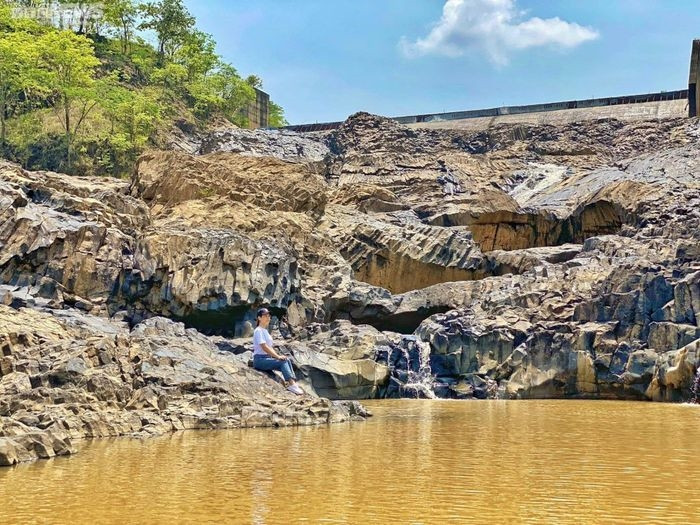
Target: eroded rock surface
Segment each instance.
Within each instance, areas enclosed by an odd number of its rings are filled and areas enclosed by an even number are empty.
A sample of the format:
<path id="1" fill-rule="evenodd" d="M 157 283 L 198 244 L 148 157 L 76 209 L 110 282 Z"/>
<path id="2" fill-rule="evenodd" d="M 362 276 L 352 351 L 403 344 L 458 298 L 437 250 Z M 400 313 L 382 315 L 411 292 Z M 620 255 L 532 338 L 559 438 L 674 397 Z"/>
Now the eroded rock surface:
<path id="1" fill-rule="evenodd" d="M 44 172 L 31 173 L 0 161 L 0 339 L 6 341 L 0 363 L 0 457 L 23 459 L 71 451 L 74 437 L 157 432 L 179 428 L 320 422 L 361 412 L 358 407 L 337 409 L 316 397 L 355 398 L 434 394 L 450 397 L 591 397 L 680 401 L 694 397 L 700 334 L 700 127 L 696 118 L 624 123 L 611 119 L 562 125 L 502 125 L 483 131 L 413 129 L 361 112 L 327 135 L 220 129 L 191 140 L 187 152 L 155 151 L 142 156 L 130 181 L 74 177 Z M 246 367 L 255 309 L 263 305 L 272 309 L 274 336 L 292 356 L 311 396 L 295 403 L 271 378 Z"/>
<path id="2" fill-rule="evenodd" d="M 307 162 L 311 163 L 324 161 L 329 152 L 328 148 L 323 137 L 316 134 L 300 134 L 282 130 L 250 130 L 231 128 L 211 132 L 203 139 L 198 153 L 205 154 L 220 152 L 230 152 L 259 157 L 273 157 L 293 162 Z"/>
<path id="3" fill-rule="evenodd" d="M 80 439 L 124 435 L 148 436 L 176 430 L 264 426 L 305 425 L 348 420 L 352 415 L 347 408 L 313 396 L 298 397 L 284 390 L 276 381 L 250 368 L 246 360 L 228 351 L 223 351 L 208 338 L 195 330 L 161 317 L 151 318 L 130 330 L 127 324 L 89 315 L 76 310 L 13 308 L 0 305 L 0 348 L 2 353 L 0 389 L 0 466 L 31 459 L 71 453 Z"/>

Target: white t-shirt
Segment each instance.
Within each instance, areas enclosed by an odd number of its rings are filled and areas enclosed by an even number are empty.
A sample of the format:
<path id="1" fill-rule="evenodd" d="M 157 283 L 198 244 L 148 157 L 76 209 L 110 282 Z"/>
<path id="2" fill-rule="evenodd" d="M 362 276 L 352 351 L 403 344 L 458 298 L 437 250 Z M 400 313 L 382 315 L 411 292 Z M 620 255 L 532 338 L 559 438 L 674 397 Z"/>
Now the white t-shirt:
<path id="1" fill-rule="evenodd" d="M 273 346 L 273 341 L 269 333 L 265 328 L 259 326 L 255 328 L 253 338 L 253 355 L 269 355 L 261 346 L 262 343 L 265 343 L 272 348 Z"/>

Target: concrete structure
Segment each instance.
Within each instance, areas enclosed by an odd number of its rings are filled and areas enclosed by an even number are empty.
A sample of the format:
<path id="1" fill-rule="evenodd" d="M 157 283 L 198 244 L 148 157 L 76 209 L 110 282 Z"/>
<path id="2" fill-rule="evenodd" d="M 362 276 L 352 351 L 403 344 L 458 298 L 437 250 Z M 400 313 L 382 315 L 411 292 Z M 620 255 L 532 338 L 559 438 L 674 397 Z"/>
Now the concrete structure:
<path id="1" fill-rule="evenodd" d="M 470 129 L 483 129 L 495 124 L 510 123 L 557 124 L 576 121 L 605 118 L 615 118 L 626 121 L 681 117 L 688 115 L 688 90 L 673 91 L 624 96 L 505 107 L 455 112 L 394 117 L 399 123 L 414 127 Z M 285 129 L 301 132 L 330 130 L 339 127 L 342 122 L 290 126 Z"/>
<path id="2" fill-rule="evenodd" d="M 394 119 L 403 124 L 426 123 L 430 122 L 459 120 L 483 117 L 498 117 L 508 115 L 516 115 L 568 110 L 598 108 L 616 106 L 624 106 L 657 102 L 664 102 L 676 100 L 687 100 L 687 90 L 678 90 L 678 91 L 651 93 L 635 95 L 579 100 L 540 104 L 525 105 L 446 113 L 400 117 Z"/>
<path id="3" fill-rule="evenodd" d="M 256 93 L 256 99 L 242 110 L 242 115 L 248 118 L 248 128 L 252 129 L 268 127 L 269 121 L 269 95 L 261 90 L 254 88 Z"/>
<path id="4" fill-rule="evenodd" d="M 510 124 L 561 125 L 574 122 L 612 118 L 626 122 L 645 120 L 655 120 L 669 118 L 685 118 L 688 113 L 688 101 L 686 97 L 681 99 L 620 105 L 535 112 L 531 113 L 506 114 L 489 117 L 481 117 L 442 121 L 420 122 L 406 125 L 410 127 L 423 128 L 450 129 L 482 130 L 501 124 Z"/>
<path id="5" fill-rule="evenodd" d="M 689 103 L 688 114 L 690 117 L 694 117 L 698 115 L 698 110 L 700 107 L 700 91 L 698 90 L 700 77 L 700 40 L 695 39 L 693 42 L 691 54 L 688 89 L 688 99 Z"/>
<path id="6" fill-rule="evenodd" d="M 689 74 L 688 89 L 637 95 L 515 106 L 454 112 L 394 117 L 397 122 L 414 127 L 469 129 L 482 129 L 503 123 L 559 124 L 590 119 L 613 118 L 626 121 L 698 116 L 700 109 L 700 39 L 695 39 L 692 45 Z M 301 132 L 321 131 L 334 129 L 340 126 L 341 122 L 322 123 L 289 126 L 285 129 Z"/>

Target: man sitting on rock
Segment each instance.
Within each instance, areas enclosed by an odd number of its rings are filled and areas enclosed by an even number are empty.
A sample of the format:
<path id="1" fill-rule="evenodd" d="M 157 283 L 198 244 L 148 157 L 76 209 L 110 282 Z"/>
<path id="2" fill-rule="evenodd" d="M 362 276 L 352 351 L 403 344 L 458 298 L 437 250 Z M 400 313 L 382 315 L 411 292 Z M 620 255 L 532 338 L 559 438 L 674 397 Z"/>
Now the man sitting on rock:
<path id="1" fill-rule="evenodd" d="M 268 308 L 262 308 L 257 311 L 256 322 L 257 325 L 254 331 L 253 338 L 253 368 L 263 371 L 278 370 L 283 374 L 285 384 L 288 390 L 298 395 L 304 395 L 303 391 L 296 383 L 296 378 L 289 360 L 287 356 L 279 354 L 273 349 L 273 341 L 267 329 L 270 323 L 271 316 Z"/>

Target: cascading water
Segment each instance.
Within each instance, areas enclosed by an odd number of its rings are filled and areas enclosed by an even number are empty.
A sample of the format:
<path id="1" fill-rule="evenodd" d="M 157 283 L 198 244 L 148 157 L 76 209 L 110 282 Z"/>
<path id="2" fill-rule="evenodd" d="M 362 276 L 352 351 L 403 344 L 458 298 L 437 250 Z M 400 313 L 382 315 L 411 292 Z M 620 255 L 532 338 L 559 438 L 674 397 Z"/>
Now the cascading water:
<path id="1" fill-rule="evenodd" d="M 430 345 L 413 336 L 403 336 L 399 344 L 392 344 L 381 349 L 378 353 L 376 360 L 380 362 L 385 362 L 390 370 L 390 383 L 386 393 L 386 397 L 436 398 L 433 388 L 433 376 L 430 364 Z"/>
<path id="2" fill-rule="evenodd" d="M 698 366 L 695 377 L 693 385 L 691 391 L 692 396 L 690 400 L 690 403 L 696 404 L 700 403 L 698 399 L 698 395 L 700 395 L 700 366 Z"/>

